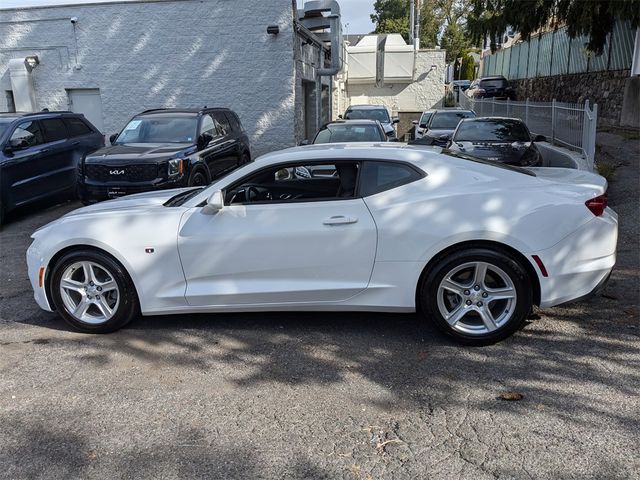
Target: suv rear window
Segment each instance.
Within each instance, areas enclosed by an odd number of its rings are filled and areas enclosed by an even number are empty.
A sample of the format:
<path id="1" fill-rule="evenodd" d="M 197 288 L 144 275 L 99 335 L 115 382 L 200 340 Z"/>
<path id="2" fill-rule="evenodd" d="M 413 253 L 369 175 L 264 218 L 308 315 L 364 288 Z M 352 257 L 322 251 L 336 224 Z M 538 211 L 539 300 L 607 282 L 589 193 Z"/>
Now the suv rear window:
<path id="1" fill-rule="evenodd" d="M 80 118 L 65 118 L 64 121 L 71 137 L 75 137 L 85 135 L 93 132 Z"/>
<path id="2" fill-rule="evenodd" d="M 41 121 L 43 127 L 45 139 L 45 142 L 51 142 L 60 140 L 68 138 L 67 131 L 64 122 L 60 119 L 45 119 Z"/>
<path id="3" fill-rule="evenodd" d="M 415 181 L 424 177 L 414 169 L 407 165 L 389 162 L 365 161 L 361 174 L 360 189 L 360 195 L 364 197 L 372 195 L 404 185 Z"/>
<path id="4" fill-rule="evenodd" d="M 480 87 L 501 88 L 506 87 L 507 83 L 505 79 L 491 79 L 489 80 L 482 80 L 478 83 Z"/>

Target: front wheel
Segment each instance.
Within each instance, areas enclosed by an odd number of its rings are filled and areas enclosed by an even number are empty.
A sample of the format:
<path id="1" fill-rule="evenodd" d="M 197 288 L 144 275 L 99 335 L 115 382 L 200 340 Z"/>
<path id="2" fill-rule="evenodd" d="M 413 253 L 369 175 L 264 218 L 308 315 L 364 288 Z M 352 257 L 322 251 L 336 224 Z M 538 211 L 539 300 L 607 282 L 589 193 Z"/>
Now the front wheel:
<path id="1" fill-rule="evenodd" d="M 86 333 L 108 333 L 119 329 L 131 321 L 138 313 L 139 309 L 137 295 L 133 283 L 125 269 L 111 257 L 104 253 L 93 250 L 78 250 L 64 255 L 53 267 L 50 286 L 51 296 L 57 311 L 67 323 L 77 330 Z"/>
<path id="2" fill-rule="evenodd" d="M 532 287 L 525 268 L 513 257 L 502 251 L 479 248 L 474 248 L 453 253 L 440 259 L 427 274 L 419 292 L 419 299 L 422 309 L 435 323 L 438 328 L 462 343 L 472 345 L 485 345 L 494 343 L 509 337 L 523 325 L 531 309 L 532 303 Z"/>

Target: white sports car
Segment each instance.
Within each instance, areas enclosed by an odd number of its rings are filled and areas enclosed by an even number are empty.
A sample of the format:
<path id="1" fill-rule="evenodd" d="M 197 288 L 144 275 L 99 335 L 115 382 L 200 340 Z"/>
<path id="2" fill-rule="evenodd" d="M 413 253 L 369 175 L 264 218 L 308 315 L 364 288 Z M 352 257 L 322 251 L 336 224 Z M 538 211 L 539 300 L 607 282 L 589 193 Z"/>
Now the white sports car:
<path id="1" fill-rule="evenodd" d="M 87 332 L 111 332 L 140 315 L 243 311 L 421 311 L 441 329 L 464 343 L 485 344 L 501 340 L 519 329 L 535 305 L 549 307 L 586 296 L 604 284 L 616 260 L 617 214 L 607 207 L 605 178 L 582 171 L 556 168 L 526 170 L 400 144 L 330 144 L 293 148 L 264 156 L 203 189 L 186 189 L 138 194 L 78 209 L 36 231 L 26 257 L 37 304 L 47 311 L 56 311 L 75 328 Z"/>

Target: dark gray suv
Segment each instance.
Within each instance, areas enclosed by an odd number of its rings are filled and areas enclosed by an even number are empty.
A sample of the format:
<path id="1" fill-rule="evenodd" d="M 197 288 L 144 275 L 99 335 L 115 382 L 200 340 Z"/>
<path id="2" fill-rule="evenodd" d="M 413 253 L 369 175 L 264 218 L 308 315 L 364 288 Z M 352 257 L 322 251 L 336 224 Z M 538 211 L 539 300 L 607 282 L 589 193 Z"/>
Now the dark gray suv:
<path id="1" fill-rule="evenodd" d="M 0 113 L 0 224 L 4 219 L 4 214 L 19 207 L 44 198 L 68 192 L 75 195 L 77 183 L 77 171 L 78 165 L 84 156 L 104 146 L 104 137 L 82 114 L 67 112 L 50 112 L 45 111 L 36 113 Z"/>

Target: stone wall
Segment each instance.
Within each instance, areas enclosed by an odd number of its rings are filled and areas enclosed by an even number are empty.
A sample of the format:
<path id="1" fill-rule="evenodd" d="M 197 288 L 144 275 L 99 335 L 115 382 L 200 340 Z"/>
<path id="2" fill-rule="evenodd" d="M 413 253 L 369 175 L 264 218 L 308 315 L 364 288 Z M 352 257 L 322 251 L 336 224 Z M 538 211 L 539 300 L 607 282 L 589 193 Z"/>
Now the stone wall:
<path id="1" fill-rule="evenodd" d="M 619 125 L 623 105 L 625 86 L 630 77 L 630 70 L 612 71 L 594 72 L 577 74 L 540 77 L 509 81 L 516 91 L 516 99 L 521 100 L 542 101 L 546 102 L 554 99 L 558 101 L 566 102 L 581 103 L 588 99 L 591 104 L 598 103 L 598 125 Z"/>
<path id="2" fill-rule="evenodd" d="M 250 137 L 254 155 L 295 144 L 296 70 L 294 64 L 294 32 L 291 0 L 212 0 L 204 2 L 196 0 L 142 1 L 135 2 L 0 10 L 0 93 L 12 89 L 7 65 L 9 60 L 37 54 L 41 62 L 33 72 L 38 109 L 47 108 L 53 110 L 70 108 L 67 89 L 99 89 L 102 102 L 104 133 L 109 134 L 120 130 L 131 116 L 148 108 L 174 107 L 227 106 L 238 113 Z M 266 34 L 266 26 L 276 24 L 281 27 L 278 36 Z M 6 95 L 0 94 L 0 111 L 6 111 Z M 75 27 L 70 20 L 77 16 Z"/>

